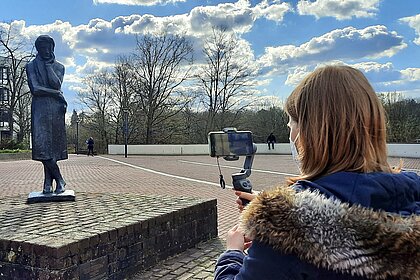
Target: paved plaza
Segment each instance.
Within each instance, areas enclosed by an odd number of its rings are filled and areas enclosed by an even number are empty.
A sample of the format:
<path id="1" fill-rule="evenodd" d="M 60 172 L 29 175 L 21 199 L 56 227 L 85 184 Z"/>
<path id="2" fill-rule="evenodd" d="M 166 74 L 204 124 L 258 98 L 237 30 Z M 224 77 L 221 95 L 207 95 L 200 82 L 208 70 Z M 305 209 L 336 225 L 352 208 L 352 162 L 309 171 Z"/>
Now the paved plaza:
<path id="1" fill-rule="evenodd" d="M 236 197 L 230 189 L 222 189 L 218 186 L 219 174 L 216 159 L 208 156 L 127 156 L 113 156 L 109 155 L 90 157 L 83 155 L 70 155 L 68 160 L 60 161 L 59 165 L 63 175 L 67 182 L 67 188 L 75 191 L 76 195 L 82 193 L 127 193 L 153 195 L 182 196 L 204 198 L 216 198 L 218 203 L 218 222 L 219 238 L 203 243 L 148 270 L 134 276 L 130 279 L 212 279 L 212 275 L 216 258 L 223 251 L 225 238 L 227 230 L 235 224 L 239 215 L 235 202 Z M 43 180 L 43 168 L 41 163 L 29 159 L 19 161 L 0 161 L 0 197 L 7 197 L 19 195 L 26 195 L 33 191 L 41 191 Z M 290 155 L 257 155 L 254 160 L 252 174 L 250 178 L 255 190 L 269 189 L 284 182 L 285 177 L 296 175 L 298 171 Z M 242 157 L 239 161 L 231 162 L 220 160 L 221 169 L 227 184 L 231 184 L 231 174 L 240 171 L 244 161 Z M 405 168 L 420 172 L 420 159 L 408 159 L 403 159 Z M 390 158 L 390 163 L 396 166 L 399 162 L 399 158 Z"/>

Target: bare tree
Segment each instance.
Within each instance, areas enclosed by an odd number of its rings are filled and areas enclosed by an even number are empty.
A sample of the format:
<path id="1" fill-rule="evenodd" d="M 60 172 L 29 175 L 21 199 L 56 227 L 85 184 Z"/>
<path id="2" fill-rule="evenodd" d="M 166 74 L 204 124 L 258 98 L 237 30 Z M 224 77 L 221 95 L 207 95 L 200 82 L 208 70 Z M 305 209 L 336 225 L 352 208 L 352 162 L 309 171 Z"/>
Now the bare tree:
<path id="1" fill-rule="evenodd" d="M 402 93 L 394 92 L 380 93 L 379 96 L 386 111 L 387 115 L 387 124 L 388 140 L 389 142 L 404 143 L 409 143 L 415 141 L 420 135 L 420 104 L 414 100 L 405 98 Z"/>
<path id="2" fill-rule="evenodd" d="M 154 129 L 158 127 L 161 123 L 172 117 L 180 111 L 188 101 L 187 93 L 181 89 L 180 85 L 188 79 L 190 67 L 193 61 L 193 49 L 191 43 L 183 37 L 164 34 L 159 36 L 147 35 L 137 39 L 137 43 L 136 52 L 134 56 L 133 72 L 135 76 L 134 82 L 131 88 L 135 94 L 136 100 L 140 109 L 143 113 L 145 118 L 144 122 L 145 128 L 145 144 L 154 143 Z"/>
<path id="3" fill-rule="evenodd" d="M 141 132 L 138 128 L 142 122 L 137 113 L 141 110 L 138 108 L 139 104 L 135 102 L 135 94 L 132 89 L 134 86 L 133 60 L 125 56 L 121 56 L 117 60 L 114 67 L 113 76 L 114 81 L 112 86 L 113 92 L 113 100 L 114 106 L 112 111 L 115 133 L 115 143 L 122 143 L 125 128 L 127 135 L 126 135 L 128 143 L 134 143 L 140 137 Z"/>
<path id="4" fill-rule="evenodd" d="M 201 71 L 197 77 L 203 93 L 202 101 L 208 113 L 206 125 L 204 131 L 207 135 L 208 131 L 215 129 L 220 129 L 233 122 L 238 113 L 249 105 L 248 98 L 251 94 L 252 90 L 252 80 L 254 75 L 249 62 L 246 58 L 240 56 L 240 47 L 238 43 L 238 39 L 231 33 L 222 28 L 213 28 L 212 36 L 206 41 L 202 50 L 206 61 Z"/>
<path id="5" fill-rule="evenodd" d="M 6 81 L 2 86 L 3 88 L 3 104 L 6 98 L 6 102 L 3 105 L 7 111 L 9 130 L 12 134 L 16 130 L 18 137 L 18 142 L 22 142 L 30 127 L 30 118 L 28 114 L 30 106 L 30 92 L 26 82 L 25 66 L 32 56 L 32 51 L 28 51 L 29 45 L 24 42 L 24 40 L 13 32 L 13 26 L 10 24 L 7 29 L 0 29 L 0 67 L 1 65 L 3 78 L 6 76 Z M 14 127 L 17 118 L 18 128 Z M 6 93 L 7 98 L 4 97 Z M 7 92 L 4 92 L 5 88 Z"/>
<path id="6" fill-rule="evenodd" d="M 25 145 L 29 146 L 29 142 L 31 129 L 31 106 L 32 96 L 29 94 L 27 94 L 28 89 L 21 91 L 26 94 L 21 95 L 17 100 L 14 110 L 15 122 L 18 126 L 17 137 L 17 142 L 22 144 L 25 140 Z"/>
<path id="7" fill-rule="evenodd" d="M 110 112 L 113 105 L 113 93 L 111 85 L 113 81 L 112 75 L 109 71 L 106 70 L 86 76 L 83 81 L 86 86 L 86 91 L 78 91 L 78 98 L 89 110 L 91 112 L 90 119 L 85 121 L 85 125 L 90 127 L 100 138 L 95 141 L 95 145 L 102 151 L 106 151 L 111 138 L 109 132 L 111 129 L 109 125 L 110 123 Z"/>

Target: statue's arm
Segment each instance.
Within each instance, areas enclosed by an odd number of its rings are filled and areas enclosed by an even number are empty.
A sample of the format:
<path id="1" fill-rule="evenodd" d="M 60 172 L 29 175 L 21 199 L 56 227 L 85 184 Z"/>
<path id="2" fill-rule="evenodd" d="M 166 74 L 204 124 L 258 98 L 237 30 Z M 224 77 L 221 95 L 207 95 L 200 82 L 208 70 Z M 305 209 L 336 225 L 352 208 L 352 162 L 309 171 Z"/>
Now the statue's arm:
<path id="1" fill-rule="evenodd" d="M 59 90 L 61 87 L 64 75 L 65 68 L 62 64 L 58 62 L 53 62 L 55 63 L 46 63 L 47 77 L 48 75 L 49 84 L 55 89 Z"/>
<path id="2" fill-rule="evenodd" d="M 56 98 L 61 101 L 65 103 L 67 103 L 66 102 L 62 93 L 61 90 L 54 89 L 52 88 L 48 88 L 40 85 L 35 74 L 34 68 L 33 64 L 29 63 L 28 63 L 26 67 L 26 72 L 28 80 L 28 84 L 31 92 L 34 96 L 47 96 Z"/>

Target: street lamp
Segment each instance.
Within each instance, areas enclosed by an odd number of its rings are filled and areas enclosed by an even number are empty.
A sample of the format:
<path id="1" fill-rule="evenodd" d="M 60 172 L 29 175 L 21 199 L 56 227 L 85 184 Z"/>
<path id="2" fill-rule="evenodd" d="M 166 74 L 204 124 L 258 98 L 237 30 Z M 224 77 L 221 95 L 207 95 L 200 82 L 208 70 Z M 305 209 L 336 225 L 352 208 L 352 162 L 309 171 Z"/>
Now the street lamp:
<path id="1" fill-rule="evenodd" d="M 77 115 L 76 124 L 76 153 L 78 156 L 79 152 L 79 124 L 80 120 L 78 116 Z"/>
<path id="2" fill-rule="evenodd" d="M 123 107 L 123 111 L 124 125 L 124 134 L 125 152 L 125 158 L 127 158 L 127 154 L 128 136 L 128 109 L 127 107 Z"/>

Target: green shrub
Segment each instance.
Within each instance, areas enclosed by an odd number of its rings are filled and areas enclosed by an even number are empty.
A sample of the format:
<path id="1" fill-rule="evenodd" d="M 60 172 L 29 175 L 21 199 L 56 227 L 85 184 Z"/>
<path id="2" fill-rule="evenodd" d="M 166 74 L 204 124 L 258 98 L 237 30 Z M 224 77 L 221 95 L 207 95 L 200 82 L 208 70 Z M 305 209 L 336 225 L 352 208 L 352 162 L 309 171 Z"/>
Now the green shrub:
<path id="1" fill-rule="evenodd" d="M 23 143 L 19 143 L 14 140 L 4 140 L 0 142 L 0 150 L 24 150 L 28 148 L 28 146 Z"/>

